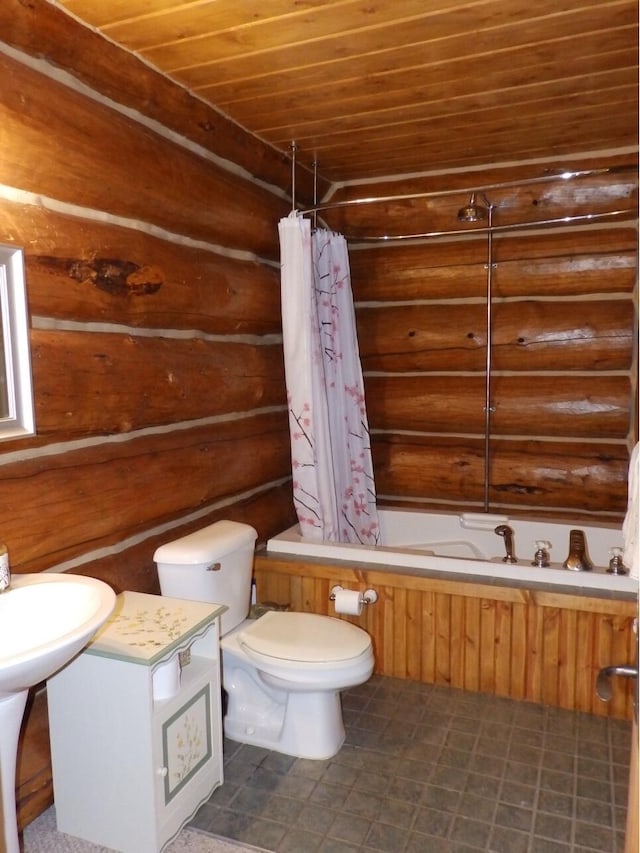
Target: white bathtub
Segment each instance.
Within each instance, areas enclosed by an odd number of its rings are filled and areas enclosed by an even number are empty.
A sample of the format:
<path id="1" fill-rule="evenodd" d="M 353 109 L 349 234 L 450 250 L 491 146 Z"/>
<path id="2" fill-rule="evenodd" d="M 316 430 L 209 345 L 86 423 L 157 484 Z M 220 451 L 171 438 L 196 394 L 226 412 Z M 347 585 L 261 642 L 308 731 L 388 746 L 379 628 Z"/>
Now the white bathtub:
<path id="1" fill-rule="evenodd" d="M 366 546 L 306 540 L 302 538 L 297 525 L 268 540 L 267 552 L 365 563 L 383 566 L 385 571 L 398 571 L 442 573 L 488 579 L 504 579 L 527 583 L 539 583 L 569 586 L 578 589 L 595 589 L 626 593 L 638 593 L 638 579 L 607 573 L 611 548 L 623 546 L 621 529 L 594 525 L 557 523 L 546 520 L 529 520 L 482 513 L 453 514 L 388 508 L 379 510 L 382 546 Z M 594 571 L 571 571 L 561 567 L 569 552 L 569 531 L 576 528 L 585 532 L 589 556 L 594 566 Z M 511 564 L 504 563 L 505 545 L 503 538 L 494 532 L 496 525 L 507 524 L 514 530 L 515 556 L 519 562 Z M 537 539 L 551 542 L 550 554 L 551 566 L 542 569 L 532 565 Z"/>

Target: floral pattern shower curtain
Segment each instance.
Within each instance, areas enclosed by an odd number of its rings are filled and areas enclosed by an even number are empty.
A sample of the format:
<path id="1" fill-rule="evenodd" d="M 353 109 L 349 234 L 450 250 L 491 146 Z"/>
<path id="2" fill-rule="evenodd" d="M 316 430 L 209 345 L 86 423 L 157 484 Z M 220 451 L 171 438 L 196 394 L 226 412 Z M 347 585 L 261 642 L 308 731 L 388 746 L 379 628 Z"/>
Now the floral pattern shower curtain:
<path id="1" fill-rule="evenodd" d="M 280 222 L 283 340 L 290 427 L 294 502 L 302 534 L 307 538 L 377 545 L 379 537 L 376 497 L 363 383 L 357 340 L 346 240 L 341 235 L 320 229 L 311 234 L 310 221 L 294 212 Z"/>

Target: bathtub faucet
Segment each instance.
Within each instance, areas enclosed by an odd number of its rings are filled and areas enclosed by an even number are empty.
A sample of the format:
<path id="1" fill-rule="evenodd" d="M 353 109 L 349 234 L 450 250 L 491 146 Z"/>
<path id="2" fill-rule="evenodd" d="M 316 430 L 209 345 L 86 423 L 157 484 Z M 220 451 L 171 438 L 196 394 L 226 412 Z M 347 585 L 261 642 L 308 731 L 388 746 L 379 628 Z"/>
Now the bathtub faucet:
<path id="1" fill-rule="evenodd" d="M 502 524 L 496 527 L 494 531 L 496 534 L 504 538 L 505 549 L 506 551 L 506 556 L 502 558 L 503 562 L 512 564 L 517 563 L 517 559 L 514 553 L 514 531 L 510 526 Z"/>
<path id="2" fill-rule="evenodd" d="M 563 565 L 564 568 L 575 571 L 589 571 L 593 569 L 593 565 L 587 553 L 587 546 L 584 531 L 577 529 L 571 529 L 569 536 L 569 554 Z"/>

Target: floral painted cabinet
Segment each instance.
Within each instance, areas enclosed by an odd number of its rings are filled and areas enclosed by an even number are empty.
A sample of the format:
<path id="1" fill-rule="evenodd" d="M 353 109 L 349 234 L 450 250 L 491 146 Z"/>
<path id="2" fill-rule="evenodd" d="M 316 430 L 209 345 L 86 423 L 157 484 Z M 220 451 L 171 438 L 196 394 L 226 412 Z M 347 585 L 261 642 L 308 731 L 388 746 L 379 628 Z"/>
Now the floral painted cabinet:
<path id="1" fill-rule="evenodd" d="M 113 614 L 82 654 L 47 682 L 56 817 L 59 831 L 126 853 L 158 853 L 169 842 L 222 781 L 222 734 L 220 700 L 219 618 L 225 607 L 138 593 L 124 592 L 119 596 Z"/>

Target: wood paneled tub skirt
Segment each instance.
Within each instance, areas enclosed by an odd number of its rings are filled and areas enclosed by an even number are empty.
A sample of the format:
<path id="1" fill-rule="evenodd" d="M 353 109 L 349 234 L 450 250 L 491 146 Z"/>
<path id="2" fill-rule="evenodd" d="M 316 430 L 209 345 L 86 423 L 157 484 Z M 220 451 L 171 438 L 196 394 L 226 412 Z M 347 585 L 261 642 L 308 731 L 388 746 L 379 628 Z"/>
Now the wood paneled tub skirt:
<path id="1" fill-rule="evenodd" d="M 637 579 L 607 573 L 611 549 L 622 545 L 621 531 L 611 527 L 566 524 L 473 513 L 458 515 L 390 509 L 381 511 L 381 539 L 387 544 L 377 547 L 301 541 L 296 526 L 269 541 L 265 550 L 257 551 L 254 568 L 258 601 L 289 605 L 293 610 L 336 615 L 330 596 L 335 585 L 354 590 L 376 589 L 378 602 L 365 606 L 360 616 L 339 616 L 363 627 L 373 638 L 377 673 L 631 720 L 635 679 L 614 678 L 612 699 L 605 703 L 596 696 L 595 681 L 600 667 L 635 662 L 637 639 L 632 626 L 637 612 Z M 569 532 L 576 527 L 584 532 L 593 571 L 571 571 L 562 567 L 569 549 Z M 494 532 L 501 523 L 512 527 L 517 564 L 504 563 L 504 540 Z M 531 564 L 539 541 L 549 542 L 550 567 L 539 568 Z"/>

